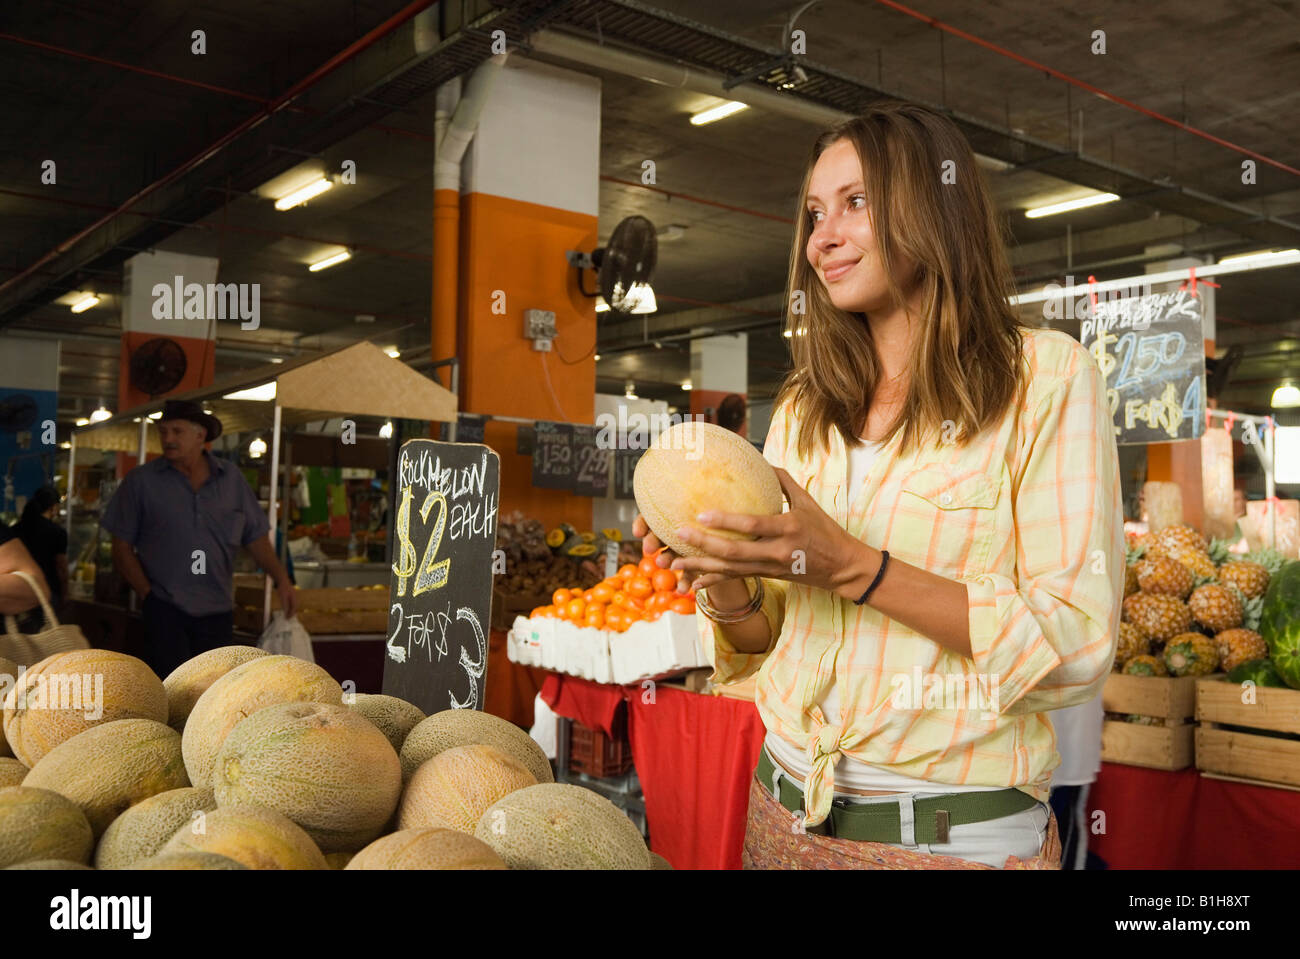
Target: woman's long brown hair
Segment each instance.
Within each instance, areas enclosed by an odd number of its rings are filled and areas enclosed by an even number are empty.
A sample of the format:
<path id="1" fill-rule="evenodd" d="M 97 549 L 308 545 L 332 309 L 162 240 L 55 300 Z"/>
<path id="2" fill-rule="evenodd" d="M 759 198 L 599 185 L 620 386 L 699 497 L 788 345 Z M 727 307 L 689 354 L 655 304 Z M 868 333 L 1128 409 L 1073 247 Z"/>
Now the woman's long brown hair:
<path id="1" fill-rule="evenodd" d="M 848 443 L 856 443 L 871 400 L 882 381 L 882 368 L 865 315 L 838 310 L 807 258 L 806 247 L 813 228 L 806 205 L 812 171 L 822 152 L 841 139 L 851 141 L 861 158 L 867 204 L 882 263 L 915 262 L 923 306 L 913 341 L 906 397 L 884 440 L 903 430 L 902 449 L 912 449 L 927 439 L 966 442 L 1002 417 L 1024 387 L 1021 323 L 1007 298 L 1015 291 L 999 217 L 969 143 L 948 119 L 924 106 L 885 100 L 823 133 L 815 142 L 800 191 L 789 271 L 787 318 L 793 364 L 774 405 L 790 400 L 799 420 L 798 453 L 808 459 L 815 445 L 827 449 L 830 429 L 837 429 Z M 905 295 L 891 269 L 888 284 L 894 303 L 902 305 Z"/>

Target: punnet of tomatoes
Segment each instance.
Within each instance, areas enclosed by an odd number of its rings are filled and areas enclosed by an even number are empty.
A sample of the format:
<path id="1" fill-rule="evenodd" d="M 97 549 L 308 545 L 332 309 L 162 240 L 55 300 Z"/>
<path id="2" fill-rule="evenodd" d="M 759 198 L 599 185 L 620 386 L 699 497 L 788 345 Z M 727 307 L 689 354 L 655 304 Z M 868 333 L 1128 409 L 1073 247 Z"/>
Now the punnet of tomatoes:
<path id="1" fill-rule="evenodd" d="M 644 557 L 639 564 L 627 564 L 619 568 L 615 575 L 607 578 L 588 589 L 556 589 L 550 604 L 534 608 L 529 616 L 558 618 L 582 626 L 621 632 L 638 622 L 658 620 L 665 612 L 693 615 L 695 611 L 694 593 L 685 589 L 681 572 L 659 568 L 652 557 Z"/>

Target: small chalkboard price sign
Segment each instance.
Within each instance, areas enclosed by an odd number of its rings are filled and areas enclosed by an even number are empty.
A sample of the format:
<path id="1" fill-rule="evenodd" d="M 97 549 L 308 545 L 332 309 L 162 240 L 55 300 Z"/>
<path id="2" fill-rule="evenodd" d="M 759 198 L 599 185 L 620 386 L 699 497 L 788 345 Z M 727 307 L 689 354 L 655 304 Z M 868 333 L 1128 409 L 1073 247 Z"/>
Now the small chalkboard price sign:
<path id="1" fill-rule="evenodd" d="M 572 490 L 574 482 L 574 452 L 572 444 L 573 430 L 572 425 L 538 420 L 535 424 L 535 443 L 532 453 L 532 486 L 539 488 Z"/>
<path id="2" fill-rule="evenodd" d="M 390 585 L 390 602 L 383 693 L 407 700 L 430 714 L 450 708 L 479 708 L 483 707 L 499 490 L 499 457 L 484 445 L 415 439 L 404 442 L 399 453 L 393 508 L 395 514 Z"/>
<path id="3" fill-rule="evenodd" d="M 578 495 L 593 497 L 604 497 L 608 489 L 610 468 L 611 450 L 601 448 L 598 444 L 598 429 L 594 426 L 579 425 L 574 427 L 573 438 L 574 462 L 574 475 L 573 492 Z"/>
<path id="4" fill-rule="evenodd" d="M 613 480 L 614 490 L 613 494 L 615 498 L 630 499 L 634 497 L 633 479 L 637 463 L 645 451 L 641 449 L 617 449 L 615 453 L 613 465 L 614 473 Z"/>
<path id="5" fill-rule="evenodd" d="M 1201 300 L 1186 289 L 1113 300 L 1099 300 L 1081 324 L 1081 341 L 1097 361 L 1106 382 L 1106 394 L 1118 445 L 1155 443 L 1199 438 L 1205 429 L 1205 363 Z"/>

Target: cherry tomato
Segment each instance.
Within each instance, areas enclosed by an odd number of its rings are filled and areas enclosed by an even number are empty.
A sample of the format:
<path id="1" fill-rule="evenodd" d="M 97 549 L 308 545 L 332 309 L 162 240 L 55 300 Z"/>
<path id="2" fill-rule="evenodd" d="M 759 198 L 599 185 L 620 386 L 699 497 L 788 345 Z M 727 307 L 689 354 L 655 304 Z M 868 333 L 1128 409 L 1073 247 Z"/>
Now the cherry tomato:
<path id="1" fill-rule="evenodd" d="M 676 591 L 677 583 L 677 576 L 676 571 L 665 569 L 656 569 L 651 577 L 651 581 L 653 588 L 656 592 L 665 592 L 670 593 Z"/>
<path id="2" fill-rule="evenodd" d="M 649 578 L 641 576 L 630 578 L 624 592 L 629 596 L 644 600 L 653 594 L 654 588 Z"/>
<path id="3" fill-rule="evenodd" d="M 675 595 L 674 593 L 661 592 L 657 592 L 649 598 L 646 604 L 646 608 L 648 612 L 661 612 L 668 609 Z"/>
<path id="4" fill-rule="evenodd" d="M 693 615 L 696 610 L 695 603 L 693 595 L 688 594 L 674 598 L 669 608 L 674 612 L 687 615 Z"/>
<path id="5" fill-rule="evenodd" d="M 585 615 L 586 601 L 579 597 L 570 600 L 565 608 L 567 618 L 576 621 L 581 621 Z"/>
<path id="6" fill-rule="evenodd" d="M 638 574 L 638 568 L 636 564 L 624 564 L 617 572 L 618 579 L 625 581 Z"/>
<path id="7" fill-rule="evenodd" d="M 571 598 L 571 590 L 559 587 L 552 595 L 552 604 L 558 607 L 568 602 Z"/>
<path id="8" fill-rule="evenodd" d="M 656 553 L 651 555 L 643 556 L 637 567 L 640 575 L 648 579 L 653 576 L 656 571 L 660 569 L 656 561 Z"/>
<path id="9" fill-rule="evenodd" d="M 602 582 L 594 587 L 589 591 L 591 595 L 588 597 L 589 601 L 604 604 L 608 603 L 617 591 L 605 582 Z"/>
<path id="10" fill-rule="evenodd" d="M 612 631 L 622 632 L 626 627 L 626 623 L 625 612 L 621 607 L 615 606 L 609 606 L 607 610 L 605 618 L 605 628 Z"/>

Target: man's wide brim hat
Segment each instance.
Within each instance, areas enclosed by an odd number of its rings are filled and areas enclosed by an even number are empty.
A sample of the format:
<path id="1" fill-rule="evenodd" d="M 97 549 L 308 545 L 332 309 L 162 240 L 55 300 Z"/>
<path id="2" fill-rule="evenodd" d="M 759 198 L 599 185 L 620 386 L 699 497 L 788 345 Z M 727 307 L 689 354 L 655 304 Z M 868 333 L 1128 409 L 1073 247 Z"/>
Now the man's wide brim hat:
<path id="1" fill-rule="evenodd" d="M 206 412 L 196 403 L 188 401 L 172 400 L 167 400 L 164 404 L 160 422 L 179 419 L 193 422 L 204 427 L 206 431 L 206 441 L 210 442 L 222 434 L 222 425 L 219 419 L 211 414 Z"/>

